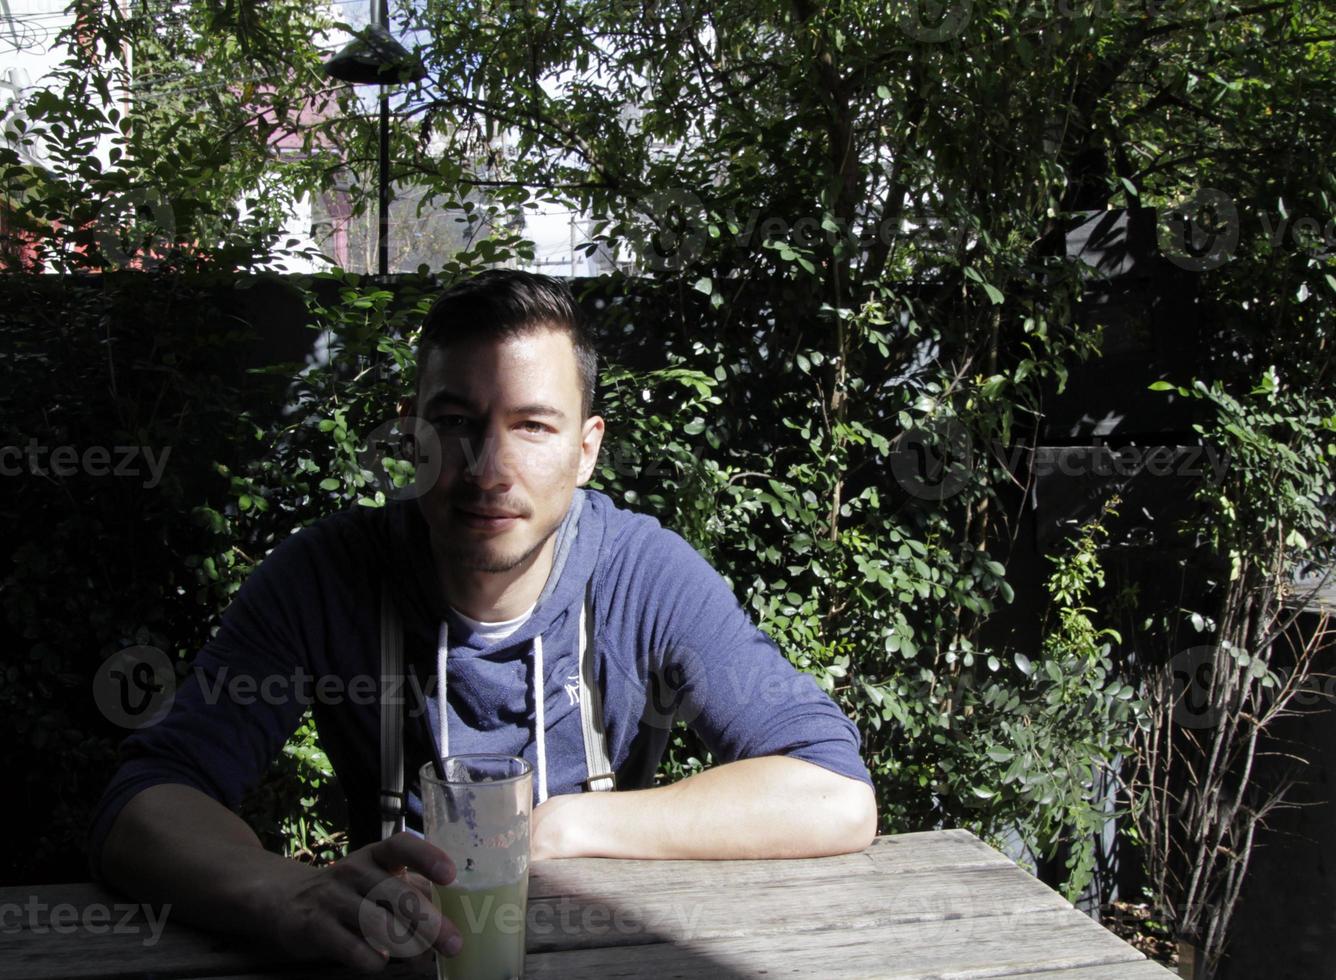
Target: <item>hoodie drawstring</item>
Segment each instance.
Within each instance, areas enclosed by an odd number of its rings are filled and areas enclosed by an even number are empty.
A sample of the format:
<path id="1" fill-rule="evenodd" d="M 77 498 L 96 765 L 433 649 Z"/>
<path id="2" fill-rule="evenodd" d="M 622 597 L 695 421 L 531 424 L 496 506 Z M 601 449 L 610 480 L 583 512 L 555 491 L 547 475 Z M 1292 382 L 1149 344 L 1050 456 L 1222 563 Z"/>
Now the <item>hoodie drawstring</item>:
<path id="1" fill-rule="evenodd" d="M 447 718 L 447 665 L 449 644 L 447 623 L 443 619 L 440 625 L 438 635 L 437 669 L 438 685 L 438 742 L 442 758 L 449 756 L 449 742 Z"/>
<path id="2" fill-rule="evenodd" d="M 545 740 L 545 699 L 543 695 L 543 682 L 544 674 L 542 636 L 536 635 L 533 642 L 534 660 L 534 693 L 536 709 L 535 717 L 536 758 L 538 781 L 538 802 L 540 806 L 548 797 Z"/>

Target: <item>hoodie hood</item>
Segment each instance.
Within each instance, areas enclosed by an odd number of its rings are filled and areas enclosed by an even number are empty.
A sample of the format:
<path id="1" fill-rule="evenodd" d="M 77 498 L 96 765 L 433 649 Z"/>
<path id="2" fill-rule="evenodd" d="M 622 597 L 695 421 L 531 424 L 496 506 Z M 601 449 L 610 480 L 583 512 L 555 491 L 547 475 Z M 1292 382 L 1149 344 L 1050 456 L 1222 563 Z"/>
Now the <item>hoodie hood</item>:
<path id="1" fill-rule="evenodd" d="M 470 644 L 475 638 L 451 612 L 438 584 L 430 540 L 430 529 L 415 499 L 387 504 L 391 533 L 381 540 L 381 558 L 384 574 L 392 581 L 408 636 L 435 637 L 440 624 L 449 620 L 455 643 Z M 578 613 L 587 585 L 594 572 L 605 532 L 604 521 L 590 502 L 596 497 L 577 487 L 564 519 L 555 532 L 556 544 L 552 569 L 529 619 L 497 648 L 503 650 L 530 643 L 533 638 L 562 623 L 563 618 L 572 611 Z"/>

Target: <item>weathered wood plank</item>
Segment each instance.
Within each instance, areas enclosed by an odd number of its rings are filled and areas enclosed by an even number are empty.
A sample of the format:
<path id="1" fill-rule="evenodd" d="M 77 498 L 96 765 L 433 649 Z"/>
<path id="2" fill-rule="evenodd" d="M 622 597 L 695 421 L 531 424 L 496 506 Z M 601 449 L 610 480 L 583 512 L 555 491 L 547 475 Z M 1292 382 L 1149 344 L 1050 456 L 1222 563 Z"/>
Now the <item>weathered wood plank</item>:
<path id="1" fill-rule="evenodd" d="M 75 883 L 47 884 L 35 886 L 12 886 L 0 887 L 0 907 L 17 907 L 26 908 L 31 898 L 49 905 L 57 903 L 86 904 L 97 902 L 110 903 L 131 901 L 95 883 Z"/>
<path id="2" fill-rule="evenodd" d="M 1176 975 L 1159 964 L 1145 960 L 1049 971 L 1015 973 L 1010 976 L 1037 980 L 1174 980 Z M 206 980 L 354 980 L 362 975 L 333 970 L 324 970 L 284 973 L 280 976 L 270 973 L 233 974 L 223 977 L 210 977 Z M 436 976 L 434 965 L 429 960 L 418 963 L 394 962 L 379 976 L 385 980 L 433 980 Z M 843 973 L 840 963 L 833 963 L 819 975 L 824 978 L 831 977 L 858 976 Z M 531 954 L 526 963 L 526 979 L 539 977 L 537 959 Z M 664 972 L 650 975 L 665 977 L 674 975 L 666 967 Z M 593 980 L 610 974 L 586 974 Z M 721 975 L 721 980 L 726 980 L 727 975 Z M 865 974 L 870 977 L 882 974 Z"/>
<path id="3" fill-rule="evenodd" d="M 874 870 L 883 875 L 930 871 L 952 873 L 955 869 L 989 866 L 1017 869 L 1014 863 L 965 830 L 951 830 L 878 837 L 869 848 L 857 853 L 831 857 L 788 860 L 716 861 L 630 861 L 596 858 L 560 859 L 534 863 L 531 872 L 529 897 L 545 897 L 601 887 L 610 881 L 631 888 L 659 888 L 667 879 L 687 890 L 716 889 L 722 880 L 771 883 L 780 880 L 794 884 L 813 879 L 827 879 Z"/>
<path id="4" fill-rule="evenodd" d="M 1014 867 L 982 867 L 958 869 L 947 875 L 926 871 L 889 876 L 866 872 L 845 878 L 809 879 L 797 885 L 784 878 L 718 880 L 712 889 L 685 888 L 667 877 L 658 888 L 641 883 L 632 889 L 623 882 L 607 882 L 597 888 L 529 901 L 526 938 L 531 951 L 634 945 L 656 942 L 786 934 L 794 930 L 862 930 L 902 923 L 918 923 L 923 933 L 968 934 L 975 918 L 1060 911 L 1078 915 L 1059 895 Z"/>
<path id="5" fill-rule="evenodd" d="M 953 829 L 877 837 L 871 846 L 853 856 L 867 858 L 888 874 L 904 870 L 946 869 L 956 866 L 970 866 L 980 863 L 986 863 L 1015 868 L 1015 863 L 968 831 L 961 829 Z"/>
<path id="6" fill-rule="evenodd" d="M 179 924 L 171 924 L 152 945 L 144 946 L 141 938 L 121 934 L 93 935 L 81 932 L 75 935 L 27 932 L 19 933 L 0 933 L 0 979 L 9 980 L 20 978 L 96 978 L 143 977 L 145 972 L 166 977 L 189 978 L 258 969 L 280 970 L 293 959 L 279 950 L 253 940 L 240 940 L 206 934 Z"/>
<path id="7" fill-rule="evenodd" d="M 991 928 L 971 930 L 967 935 L 922 934 L 913 922 L 855 931 L 795 932 L 783 937 L 750 936 L 667 944 L 622 947 L 613 957 L 604 950 L 586 948 L 528 955 L 525 976 L 531 980 L 581 977 L 604 979 L 670 977 L 686 980 L 729 980 L 733 978 L 786 976 L 875 977 L 891 980 L 971 980 L 975 978 L 1018 976 L 1058 970 L 1145 962 L 1141 954 L 1073 909 L 1060 911 L 994 918 Z"/>
<path id="8" fill-rule="evenodd" d="M 365 980 L 366 974 L 333 966 L 321 966 L 280 973 L 269 972 L 214 975 L 194 980 Z M 437 976 L 434 958 L 429 957 L 419 960 L 392 960 L 383 971 L 375 975 L 381 980 L 436 980 Z"/>
<path id="9" fill-rule="evenodd" d="M 1036 980 L 1174 980 L 1178 975 L 1157 962 L 1144 960 L 1138 963 L 1121 963 L 1079 968 L 1059 971 L 1021 974 L 1022 977 L 1032 977 Z"/>
<path id="10" fill-rule="evenodd" d="M 302 961 L 274 945 L 251 938 L 238 938 L 196 929 L 172 917 L 170 906 L 159 907 L 135 902 L 93 883 L 71 883 L 48 886 L 0 889 L 0 980 L 19 978 L 142 977 L 146 972 L 175 977 L 213 976 L 219 973 L 264 968 L 279 970 Z"/>

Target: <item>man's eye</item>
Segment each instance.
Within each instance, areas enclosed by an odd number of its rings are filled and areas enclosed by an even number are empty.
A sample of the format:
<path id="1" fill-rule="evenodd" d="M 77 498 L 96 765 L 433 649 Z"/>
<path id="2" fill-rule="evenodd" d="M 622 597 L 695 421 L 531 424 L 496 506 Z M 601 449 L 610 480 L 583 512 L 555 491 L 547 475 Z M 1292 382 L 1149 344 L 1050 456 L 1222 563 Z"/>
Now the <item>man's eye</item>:
<path id="1" fill-rule="evenodd" d="M 532 420 L 527 420 L 521 423 L 521 427 L 527 432 L 536 433 L 546 432 L 550 430 L 546 424 Z"/>
<path id="2" fill-rule="evenodd" d="M 444 416 L 440 416 L 432 420 L 432 424 L 439 429 L 457 429 L 466 425 L 468 421 L 466 417 L 459 415 L 448 415 Z"/>

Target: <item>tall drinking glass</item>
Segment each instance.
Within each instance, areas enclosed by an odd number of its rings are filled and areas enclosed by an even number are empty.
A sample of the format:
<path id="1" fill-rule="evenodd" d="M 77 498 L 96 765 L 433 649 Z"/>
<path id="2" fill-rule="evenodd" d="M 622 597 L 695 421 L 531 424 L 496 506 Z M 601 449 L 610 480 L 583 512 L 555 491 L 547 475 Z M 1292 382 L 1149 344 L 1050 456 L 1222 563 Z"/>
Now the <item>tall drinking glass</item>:
<path id="1" fill-rule="evenodd" d="M 459 928 L 463 942 L 461 953 L 454 958 L 437 957 L 439 980 L 510 980 L 523 976 L 532 796 L 532 767 L 522 759 L 508 756 L 475 754 L 446 757 L 443 761 L 445 779 L 438 778 L 433 762 L 420 770 L 425 837 L 448 853 L 457 868 L 457 876 L 449 886 L 434 886 L 436 907 Z"/>

